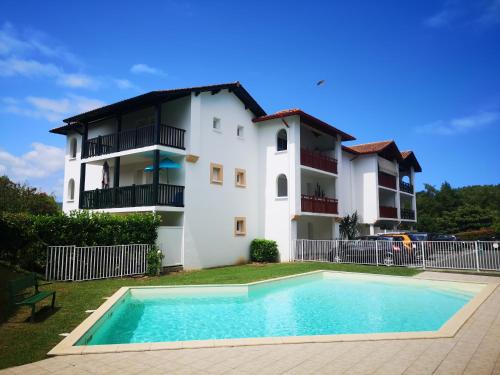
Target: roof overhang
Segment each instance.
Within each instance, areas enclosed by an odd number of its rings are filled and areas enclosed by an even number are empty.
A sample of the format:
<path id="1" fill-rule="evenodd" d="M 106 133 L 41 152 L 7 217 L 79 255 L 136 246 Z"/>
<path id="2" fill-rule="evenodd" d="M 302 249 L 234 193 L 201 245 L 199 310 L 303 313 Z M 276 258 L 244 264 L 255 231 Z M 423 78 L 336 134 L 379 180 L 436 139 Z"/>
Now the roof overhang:
<path id="1" fill-rule="evenodd" d="M 342 131 L 327 123 L 299 109 L 292 109 L 274 113 L 274 114 L 262 116 L 258 117 L 253 120 L 255 123 L 262 122 L 274 119 L 283 118 L 291 116 L 299 116 L 301 122 L 321 132 L 334 136 L 340 135 L 342 140 L 342 141 L 355 140 L 355 137 Z"/>
<path id="2" fill-rule="evenodd" d="M 245 108 L 251 110 L 255 116 L 263 116 L 267 113 L 260 106 L 239 82 L 220 84 L 168 90 L 154 91 L 111 104 L 80 114 L 70 117 L 63 121 L 67 124 L 49 131 L 57 134 L 67 134 L 67 132 L 79 127 L 85 123 L 90 123 L 109 118 L 156 104 L 185 97 L 194 93 L 198 95 L 203 92 L 209 92 L 215 94 L 222 90 L 227 89 L 239 98 L 245 106 Z"/>
<path id="3" fill-rule="evenodd" d="M 402 162 L 400 162 L 400 165 L 405 168 L 409 168 L 409 167 L 413 166 L 415 172 L 422 172 L 422 169 L 413 151 L 409 150 L 410 151 L 404 151 L 401 153 L 403 158 Z"/>

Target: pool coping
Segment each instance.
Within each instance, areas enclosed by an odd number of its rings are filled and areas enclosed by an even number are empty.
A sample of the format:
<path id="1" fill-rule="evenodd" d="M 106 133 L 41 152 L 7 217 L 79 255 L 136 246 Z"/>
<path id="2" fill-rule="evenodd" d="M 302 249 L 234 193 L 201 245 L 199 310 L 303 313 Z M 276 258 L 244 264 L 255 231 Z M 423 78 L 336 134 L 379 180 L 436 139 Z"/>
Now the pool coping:
<path id="1" fill-rule="evenodd" d="M 241 284 L 213 284 L 191 285 L 145 286 L 122 287 L 109 298 L 48 353 L 49 356 L 72 355 L 78 354 L 103 353 L 176 349 L 226 347 L 262 345 L 337 342 L 391 340 L 420 339 L 447 338 L 453 337 L 463 325 L 498 286 L 500 282 L 488 282 L 444 280 L 430 277 L 412 277 L 325 270 L 318 270 L 309 272 Z M 255 285 L 321 273 L 326 273 L 357 275 L 368 277 L 401 278 L 406 280 L 435 281 L 465 284 L 480 284 L 484 285 L 483 289 L 478 293 L 464 306 L 459 310 L 437 331 L 401 332 L 321 335 L 244 338 L 180 341 L 100 345 L 88 345 L 74 346 L 83 335 L 103 316 L 131 289 L 202 287 L 201 288 L 248 287 Z"/>

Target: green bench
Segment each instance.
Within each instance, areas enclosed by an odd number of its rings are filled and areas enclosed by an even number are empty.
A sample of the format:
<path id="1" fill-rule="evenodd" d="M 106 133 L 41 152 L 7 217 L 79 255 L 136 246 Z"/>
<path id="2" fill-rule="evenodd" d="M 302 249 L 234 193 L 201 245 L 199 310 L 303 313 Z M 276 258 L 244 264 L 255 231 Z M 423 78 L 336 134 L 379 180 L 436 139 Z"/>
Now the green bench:
<path id="1" fill-rule="evenodd" d="M 53 310 L 55 306 L 55 299 L 56 291 L 39 291 L 39 287 L 36 274 L 35 273 L 13 280 L 9 282 L 9 290 L 11 305 L 12 307 L 17 306 L 31 306 L 31 322 L 34 322 L 35 310 L 35 304 L 52 295 L 52 301 L 51 306 Z M 26 297 L 29 292 L 24 292 L 26 289 L 34 287 L 34 293 Z"/>

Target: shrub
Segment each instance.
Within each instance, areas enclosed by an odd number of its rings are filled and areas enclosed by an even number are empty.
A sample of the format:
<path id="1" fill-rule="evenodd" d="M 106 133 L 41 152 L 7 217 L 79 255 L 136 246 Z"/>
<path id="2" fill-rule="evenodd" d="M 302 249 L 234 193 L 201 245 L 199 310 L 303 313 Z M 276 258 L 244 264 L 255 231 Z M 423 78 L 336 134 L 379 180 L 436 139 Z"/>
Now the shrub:
<path id="1" fill-rule="evenodd" d="M 160 273 L 162 266 L 162 260 L 164 256 L 160 249 L 159 250 L 157 246 L 152 246 L 150 250 L 148 252 L 146 256 L 147 258 L 147 271 L 146 273 L 150 276 L 158 276 Z"/>
<path id="2" fill-rule="evenodd" d="M 476 230 L 456 233 L 456 235 L 460 240 L 465 241 L 470 241 L 483 240 L 487 241 L 498 234 L 494 228 L 482 228 L 478 230 Z"/>
<path id="3" fill-rule="evenodd" d="M 251 261 L 258 262 L 278 262 L 279 254 L 277 244 L 275 241 L 262 239 L 254 239 L 251 244 L 250 249 L 250 257 Z"/>
<path id="4" fill-rule="evenodd" d="M 52 215 L 36 215 L 13 213 L 0 213 L 0 259 L 33 271 L 41 271 L 45 263 L 46 247 L 52 245 L 68 245 L 85 246 L 125 244 L 155 244 L 157 235 L 157 229 L 160 223 L 160 217 L 150 213 L 136 213 L 128 215 L 114 215 L 107 213 L 91 213 L 83 211 L 74 212 L 69 215 L 62 214 Z"/>

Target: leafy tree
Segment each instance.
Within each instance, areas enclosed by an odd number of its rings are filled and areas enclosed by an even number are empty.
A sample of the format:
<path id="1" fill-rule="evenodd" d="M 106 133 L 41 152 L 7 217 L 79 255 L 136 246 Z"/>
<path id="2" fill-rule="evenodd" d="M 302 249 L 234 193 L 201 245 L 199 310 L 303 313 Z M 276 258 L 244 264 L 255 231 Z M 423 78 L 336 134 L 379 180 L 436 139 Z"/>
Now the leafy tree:
<path id="1" fill-rule="evenodd" d="M 449 183 L 444 182 L 439 189 L 429 184 L 424 184 L 424 190 L 417 193 L 417 203 L 418 219 L 417 228 L 422 231 L 432 232 L 453 233 L 477 230 L 485 228 L 492 228 L 498 233 L 500 233 L 500 185 L 469 186 L 458 188 L 453 188 Z"/>
<path id="2" fill-rule="evenodd" d="M 59 208 L 54 197 L 38 190 L 25 184 L 21 184 L 13 182 L 6 176 L 0 176 L 0 213 L 6 212 L 11 213 L 51 214 L 56 214 L 59 210 Z"/>

